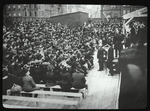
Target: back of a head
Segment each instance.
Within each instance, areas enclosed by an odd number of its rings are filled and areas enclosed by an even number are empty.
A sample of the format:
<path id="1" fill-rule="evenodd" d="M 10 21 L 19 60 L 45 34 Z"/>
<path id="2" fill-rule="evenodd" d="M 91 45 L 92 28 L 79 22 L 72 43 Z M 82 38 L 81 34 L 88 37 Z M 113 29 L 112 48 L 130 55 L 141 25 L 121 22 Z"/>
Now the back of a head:
<path id="1" fill-rule="evenodd" d="M 22 75 L 23 76 L 25 76 L 28 71 L 29 71 L 28 68 L 23 68 Z"/>

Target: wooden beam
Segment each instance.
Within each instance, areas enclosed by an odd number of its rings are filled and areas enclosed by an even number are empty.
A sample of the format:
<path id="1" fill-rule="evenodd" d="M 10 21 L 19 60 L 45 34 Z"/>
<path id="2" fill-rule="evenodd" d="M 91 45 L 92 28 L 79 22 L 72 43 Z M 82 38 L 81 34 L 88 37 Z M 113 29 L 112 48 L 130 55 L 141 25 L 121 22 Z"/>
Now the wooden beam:
<path id="1" fill-rule="evenodd" d="M 141 14 L 146 12 L 147 11 L 147 7 L 143 7 L 145 8 L 142 8 L 138 10 L 132 12 L 122 16 L 124 17 L 122 18 L 127 19 L 133 17 L 139 17 Z"/>
<path id="2" fill-rule="evenodd" d="M 81 93 L 77 93 L 65 92 L 58 92 L 54 91 L 56 92 L 52 91 L 41 91 L 35 90 L 37 91 L 27 92 L 23 92 L 21 93 L 26 93 L 37 94 L 41 94 L 45 95 L 46 94 L 60 96 L 67 96 L 80 97 L 81 99 L 82 95 Z"/>
<path id="3" fill-rule="evenodd" d="M 4 95 L 3 94 L 2 99 L 4 99 L 8 100 L 6 99 L 11 100 L 25 101 L 36 102 L 48 103 L 53 104 L 58 104 L 71 105 L 78 105 L 78 101 L 74 101 L 64 100 L 54 99 L 40 98 L 36 98 L 26 97 L 14 96 L 10 96 Z"/>
<path id="4" fill-rule="evenodd" d="M 131 17 L 124 25 L 125 26 L 135 17 Z"/>
<path id="5" fill-rule="evenodd" d="M 35 109 L 39 109 L 39 107 L 35 107 L 23 106 L 16 105 L 4 104 L 3 102 L 3 107 L 6 108 L 17 108 L 21 109 L 19 108 L 26 109 L 33 109 L 31 108 Z"/>

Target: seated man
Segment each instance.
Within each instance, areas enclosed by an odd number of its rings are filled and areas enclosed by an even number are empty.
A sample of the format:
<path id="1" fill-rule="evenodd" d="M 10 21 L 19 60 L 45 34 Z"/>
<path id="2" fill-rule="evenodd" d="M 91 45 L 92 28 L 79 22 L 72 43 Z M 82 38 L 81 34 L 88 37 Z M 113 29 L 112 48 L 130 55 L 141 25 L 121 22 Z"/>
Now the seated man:
<path id="1" fill-rule="evenodd" d="M 71 78 L 71 74 L 69 73 L 69 69 L 65 67 L 66 68 L 62 69 L 62 72 L 60 74 L 60 80 L 59 84 L 63 92 L 64 91 L 70 91 L 70 90 L 72 87 Z"/>
<path id="2" fill-rule="evenodd" d="M 86 80 L 84 74 L 80 72 L 75 68 L 73 69 L 72 78 L 72 86 L 77 89 L 78 89 L 86 88 L 88 91 L 88 85 L 86 84 Z"/>
<path id="3" fill-rule="evenodd" d="M 46 87 L 48 87 L 56 85 L 55 76 L 54 72 L 52 70 L 48 70 L 50 71 L 46 72 L 45 80 L 46 82 Z"/>

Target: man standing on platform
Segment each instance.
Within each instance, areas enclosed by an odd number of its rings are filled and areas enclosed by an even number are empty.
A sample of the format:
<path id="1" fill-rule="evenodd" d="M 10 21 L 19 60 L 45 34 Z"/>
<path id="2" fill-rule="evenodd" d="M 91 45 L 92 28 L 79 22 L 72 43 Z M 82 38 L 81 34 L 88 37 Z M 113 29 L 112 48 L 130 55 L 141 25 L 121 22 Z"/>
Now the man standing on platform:
<path id="1" fill-rule="evenodd" d="M 118 56 L 117 57 L 119 51 L 119 55 L 120 57 L 120 53 L 123 48 L 122 42 L 123 40 L 123 36 L 120 34 L 119 33 L 118 29 L 116 29 L 116 34 L 114 35 L 113 44 L 114 42 L 115 55 L 116 59 Z"/>
<path id="2" fill-rule="evenodd" d="M 113 67 L 114 53 L 113 44 L 110 44 L 110 48 L 108 50 L 108 59 L 107 66 L 109 69 L 109 74 L 113 76 Z"/>
<path id="3" fill-rule="evenodd" d="M 99 70 L 97 71 L 102 71 L 104 68 L 104 60 L 105 62 L 104 54 L 108 52 L 107 51 L 106 52 L 102 46 L 100 46 L 98 50 L 97 57 L 99 65 Z"/>

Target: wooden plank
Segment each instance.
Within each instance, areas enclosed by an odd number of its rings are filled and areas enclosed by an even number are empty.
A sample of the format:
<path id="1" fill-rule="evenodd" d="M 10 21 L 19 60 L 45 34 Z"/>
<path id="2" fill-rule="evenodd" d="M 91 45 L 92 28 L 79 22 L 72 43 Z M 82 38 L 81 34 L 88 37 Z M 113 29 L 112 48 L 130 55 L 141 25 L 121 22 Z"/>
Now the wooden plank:
<path id="1" fill-rule="evenodd" d="M 119 103 L 119 98 L 120 90 L 121 78 L 121 74 L 120 72 L 119 77 L 117 89 L 117 92 L 116 97 L 117 95 L 116 100 L 116 107 L 114 108 L 119 109 L 119 105 L 118 107 Z"/>
<path id="2" fill-rule="evenodd" d="M 59 100 L 53 99 L 39 98 L 35 98 L 27 97 L 23 97 L 17 96 L 19 97 L 15 96 L 9 96 L 3 95 L 3 99 L 8 99 L 12 100 L 10 99 L 14 100 L 25 101 L 37 102 L 41 102 L 55 104 L 59 104 L 72 105 L 77 105 L 78 103 L 78 101 L 69 101 Z"/>
<path id="3" fill-rule="evenodd" d="M 51 109 L 56 109 L 58 105 L 59 104 L 50 104 L 46 103 L 46 105 L 44 107 Z M 62 96 L 55 96 L 47 95 L 46 98 L 51 99 L 55 99 L 62 100 L 62 97 L 61 99 Z"/>
<path id="4" fill-rule="evenodd" d="M 74 98 L 70 97 L 66 97 L 62 99 L 65 100 L 74 101 Z M 72 106 L 69 105 L 65 105 L 61 108 L 64 109 L 68 109 Z M 75 109 L 75 107 L 73 105 L 72 108 Z M 78 100 L 77 99 L 77 101 L 78 101 Z M 76 108 L 77 108 L 78 107 L 76 107 Z"/>
<path id="5" fill-rule="evenodd" d="M 45 86 L 45 84 L 36 84 L 37 87 L 45 88 L 49 88 Z"/>
<path id="6" fill-rule="evenodd" d="M 69 109 L 79 109 L 81 105 L 82 102 L 79 102 L 77 106 L 70 106 Z M 79 101 L 79 98 L 73 98 L 74 101 Z"/>
<path id="7" fill-rule="evenodd" d="M 28 109 L 33 109 L 31 108 L 36 109 L 40 109 L 37 107 L 33 107 L 23 106 L 15 105 L 3 104 L 3 107 L 8 108 L 14 108 L 25 109 L 23 108 Z"/>
<path id="8" fill-rule="evenodd" d="M 14 104 L 15 105 L 19 103 L 19 101 L 13 100 L 5 100 L 7 101 L 3 101 L 3 103 L 10 104 Z"/>
<path id="9" fill-rule="evenodd" d="M 70 92 L 72 93 L 68 92 L 61 92 L 47 91 L 43 91 L 35 90 L 37 91 L 27 92 L 27 93 L 36 94 L 47 94 L 51 95 L 64 96 L 69 96 L 78 97 L 82 98 L 82 94 L 80 93 L 76 93 Z M 26 92 L 20 92 L 22 93 L 26 93 Z"/>
<path id="10" fill-rule="evenodd" d="M 113 96 L 112 98 L 113 93 L 111 92 L 113 92 L 113 88 L 112 88 L 115 83 L 116 82 L 111 81 L 113 80 L 111 75 L 110 77 L 109 75 L 109 78 L 107 78 L 107 82 L 105 88 L 105 94 L 104 92 L 105 96 L 103 100 L 102 108 L 105 109 L 113 108 L 113 107 L 112 104 L 113 106 L 112 102 Z"/>
<path id="11" fill-rule="evenodd" d="M 61 89 L 60 85 L 54 85 L 56 86 L 51 86 L 51 90 L 53 88 Z M 72 87 L 71 90 L 79 90 L 77 89 L 76 89 Z"/>
<path id="12" fill-rule="evenodd" d="M 106 78 L 99 78 L 98 77 L 99 81 L 97 79 L 96 89 L 100 89 L 94 94 L 98 96 L 95 96 L 95 101 L 94 101 L 92 109 L 100 109 L 101 107 L 102 99 L 104 92 L 103 94 L 104 90 L 104 88 L 105 84 L 104 81 L 105 83 Z M 100 107 L 98 107 L 99 104 Z"/>
<path id="13" fill-rule="evenodd" d="M 101 84 L 102 84 L 100 92 L 101 92 L 101 95 L 99 99 L 98 103 L 96 107 L 96 109 L 103 109 L 103 104 L 105 100 L 105 96 L 107 96 L 105 94 L 106 86 L 108 83 L 108 77 L 107 79 L 108 75 L 107 77 L 101 78 Z M 106 104 L 107 104 L 107 103 L 106 102 Z"/>
<path id="14" fill-rule="evenodd" d="M 61 109 L 65 106 L 62 104 L 58 104 L 56 108 L 57 109 Z M 60 97 L 60 99 L 64 100 L 63 99 L 67 97 L 62 96 L 64 97 Z"/>

